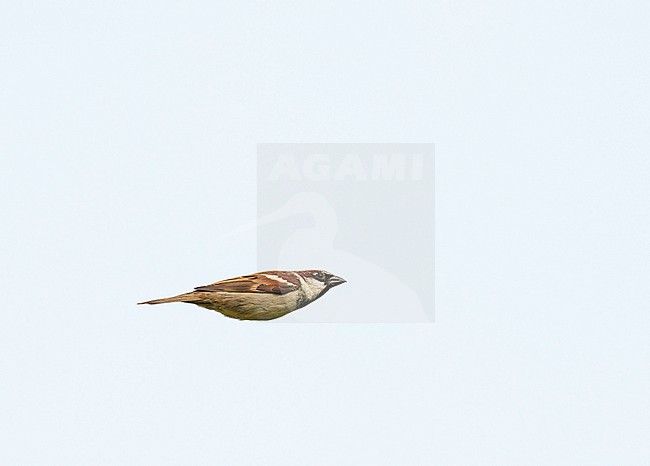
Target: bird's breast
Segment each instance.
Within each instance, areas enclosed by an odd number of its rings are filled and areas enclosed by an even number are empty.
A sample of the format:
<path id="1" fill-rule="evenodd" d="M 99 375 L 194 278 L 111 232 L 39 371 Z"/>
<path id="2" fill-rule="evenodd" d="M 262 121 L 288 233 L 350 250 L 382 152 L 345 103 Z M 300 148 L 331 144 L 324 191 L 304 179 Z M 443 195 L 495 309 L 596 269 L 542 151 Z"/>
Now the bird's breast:
<path id="1" fill-rule="evenodd" d="M 298 291 L 282 295 L 270 293 L 235 293 L 223 292 L 213 293 L 209 302 L 201 303 L 196 303 L 203 307 L 217 311 L 229 317 L 245 320 L 271 320 L 285 315 L 301 307 L 299 304 L 304 299 Z"/>

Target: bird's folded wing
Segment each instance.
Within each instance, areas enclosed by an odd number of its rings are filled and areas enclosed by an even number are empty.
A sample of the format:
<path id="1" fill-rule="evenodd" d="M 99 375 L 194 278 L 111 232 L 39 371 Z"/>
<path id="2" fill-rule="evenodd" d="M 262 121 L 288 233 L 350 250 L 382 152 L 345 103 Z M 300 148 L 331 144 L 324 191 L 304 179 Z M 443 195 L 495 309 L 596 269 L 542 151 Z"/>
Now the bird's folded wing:
<path id="1" fill-rule="evenodd" d="M 294 277 L 284 273 L 280 275 L 276 275 L 272 273 L 260 273 L 256 274 L 243 276 L 216 282 L 212 284 L 195 288 L 196 291 L 213 292 L 252 293 L 270 293 L 283 295 L 299 288 L 299 281 Z"/>

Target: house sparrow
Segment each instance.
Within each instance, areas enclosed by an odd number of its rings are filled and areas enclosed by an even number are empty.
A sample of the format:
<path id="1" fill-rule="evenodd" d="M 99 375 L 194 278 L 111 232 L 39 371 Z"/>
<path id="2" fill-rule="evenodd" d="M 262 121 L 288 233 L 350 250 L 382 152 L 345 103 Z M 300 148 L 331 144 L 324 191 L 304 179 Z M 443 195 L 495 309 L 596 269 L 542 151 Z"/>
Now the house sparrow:
<path id="1" fill-rule="evenodd" d="M 194 291 L 172 297 L 142 302 L 137 304 L 158 304 L 176 302 L 192 303 L 208 309 L 217 311 L 228 317 L 244 320 L 270 320 L 278 318 L 305 306 L 319 298 L 333 287 L 347 282 L 343 279 L 323 270 L 307 270 L 303 271 L 267 271 L 219 281 L 209 285 L 197 287 Z"/>

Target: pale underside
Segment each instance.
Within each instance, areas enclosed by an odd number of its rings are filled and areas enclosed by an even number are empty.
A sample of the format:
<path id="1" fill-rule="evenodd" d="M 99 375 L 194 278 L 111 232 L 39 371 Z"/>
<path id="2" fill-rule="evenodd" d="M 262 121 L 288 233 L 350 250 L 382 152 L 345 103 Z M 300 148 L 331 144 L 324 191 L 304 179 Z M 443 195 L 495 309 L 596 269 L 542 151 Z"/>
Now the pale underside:
<path id="1" fill-rule="evenodd" d="M 233 318 L 244 320 L 271 320 L 281 317 L 306 304 L 298 301 L 305 295 L 299 292 L 294 292 L 284 295 L 265 293 L 248 293 L 210 292 L 203 293 L 194 291 L 192 301 L 187 301 L 202 307 L 219 312 L 224 315 Z"/>

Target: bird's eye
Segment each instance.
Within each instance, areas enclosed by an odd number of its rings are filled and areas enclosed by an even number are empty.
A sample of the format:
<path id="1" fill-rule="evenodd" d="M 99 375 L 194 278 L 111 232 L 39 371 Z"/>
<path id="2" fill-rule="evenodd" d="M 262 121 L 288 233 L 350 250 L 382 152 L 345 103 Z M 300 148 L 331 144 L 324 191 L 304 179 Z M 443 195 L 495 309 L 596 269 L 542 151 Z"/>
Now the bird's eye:
<path id="1" fill-rule="evenodd" d="M 324 279 L 324 274 L 321 272 L 317 272 L 315 275 L 317 279 Z"/>

